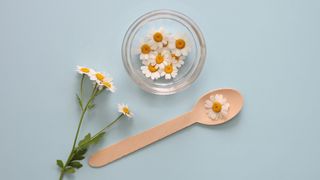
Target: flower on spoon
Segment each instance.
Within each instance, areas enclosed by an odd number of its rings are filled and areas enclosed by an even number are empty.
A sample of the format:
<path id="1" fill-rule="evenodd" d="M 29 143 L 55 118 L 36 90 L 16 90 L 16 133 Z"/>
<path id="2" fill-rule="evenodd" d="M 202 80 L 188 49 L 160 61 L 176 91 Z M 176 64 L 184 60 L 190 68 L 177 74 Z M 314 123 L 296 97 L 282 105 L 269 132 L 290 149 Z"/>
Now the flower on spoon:
<path id="1" fill-rule="evenodd" d="M 134 115 L 133 114 L 129 108 L 128 105 L 124 104 L 118 104 L 118 111 L 126 116 L 130 118 Z"/>
<path id="2" fill-rule="evenodd" d="M 222 97 L 224 96 L 220 94 L 216 94 L 215 96 L 211 95 L 209 99 L 205 101 L 205 106 L 208 110 L 208 117 L 212 119 L 213 120 L 217 120 L 222 119 L 228 114 L 230 105 L 227 101 L 226 98 Z"/>

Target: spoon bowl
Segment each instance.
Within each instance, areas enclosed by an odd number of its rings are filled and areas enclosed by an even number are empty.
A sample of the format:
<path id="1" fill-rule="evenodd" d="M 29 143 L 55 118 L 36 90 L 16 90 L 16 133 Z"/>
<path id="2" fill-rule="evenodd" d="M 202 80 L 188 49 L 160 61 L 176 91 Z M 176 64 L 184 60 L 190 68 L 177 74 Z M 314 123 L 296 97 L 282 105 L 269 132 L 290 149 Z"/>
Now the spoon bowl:
<path id="1" fill-rule="evenodd" d="M 208 125 L 218 125 L 226 122 L 229 121 L 239 113 L 242 108 L 243 104 L 243 98 L 239 92 L 237 90 L 233 89 L 229 89 L 225 88 L 226 89 L 220 89 L 212 91 L 209 92 L 200 98 L 198 102 L 194 107 L 192 111 L 192 113 L 196 121 L 197 122 L 201 124 Z M 230 105 L 229 111 L 227 115 L 222 119 L 214 120 L 210 119 L 207 114 L 207 110 L 204 105 L 205 105 L 205 101 L 209 99 L 211 97 L 209 96 L 214 96 L 217 94 L 221 94 L 226 98 Z"/>

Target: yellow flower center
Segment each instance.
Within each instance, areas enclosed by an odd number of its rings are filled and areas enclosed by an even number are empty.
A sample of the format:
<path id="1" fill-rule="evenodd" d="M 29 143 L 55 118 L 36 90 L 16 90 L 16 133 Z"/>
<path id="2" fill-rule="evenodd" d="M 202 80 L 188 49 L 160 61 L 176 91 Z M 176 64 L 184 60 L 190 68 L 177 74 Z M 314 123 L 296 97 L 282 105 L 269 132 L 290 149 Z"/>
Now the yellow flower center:
<path id="1" fill-rule="evenodd" d="M 81 69 L 80 67 L 80 71 L 84 73 L 89 73 L 90 72 L 89 68 L 82 67 Z"/>
<path id="2" fill-rule="evenodd" d="M 222 104 L 216 101 L 215 101 L 212 106 L 212 110 L 217 113 L 219 113 L 220 112 L 222 108 Z"/>
<path id="3" fill-rule="evenodd" d="M 152 72 L 152 73 L 157 71 L 158 70 L 157 66 L 156 68 L 154 64 L 154 66 L 150 64 L 148 66 L 149 71 Z"/>
<path id="4" fill-rule="evenodd" d="M 151 47 L 147 44 L 143 44 L 141 47 L 141 52 L 144 54 L 146 54 L 150 53 L 151 49 Z"/>
<path id="5" fill-rule="evenodd" d="M 166 72 L 164 73 L 171 74 L 173 72 L 173 68 L 172 64 L 165 66 L 164 71 Z"/>
<path id="6" fill-rule="evenodd" d="M 185 42 L 183 39 L 177 39 L 175 43 L 177 49 L 183 49 L 184 48 L 186 43 Z"/>
<path id="7" fill-rule="evenodd" d="M 109 82 L 105 81 L 101 83 L 103 84 L 103 85 L 108 88 L 112 88 L 112 84 Z"/>
<path id="8" fill-rule="evenodd" d="M 174 58 L 175 58 L 175 60 L 179 61 L 179 57 L 174 54 L 171 54 L 171 57 Z"/>
<path id="9" fill-rule="evenodd" d="M 130 112 L 130 111 L 127 107 L 123 107 L 123 109 L 122 109 L 125 114 L 129 114 Z"/>
<path id="10" fill-rule="evenodd" d="M 104 75 L 100 73 L 96 73 L 95 77 L 96 75 L 96 77 L 99 81 L 103 81 L 105 77 L 104 76 Z"/>
<path id="11" fill-rule="evenodd" d="M 164 57 L 160 54 L 159 53 L 156 57 L 156 62 L 157 64 L 161 64 L 164 60 Z"/>
<path id="12" fill-rule="evenodd" d="M 163 40 L 163 36 L 160 32 L 156 32 L 153 36 L 154 41 L 157 42 L 161 42 Z"/>

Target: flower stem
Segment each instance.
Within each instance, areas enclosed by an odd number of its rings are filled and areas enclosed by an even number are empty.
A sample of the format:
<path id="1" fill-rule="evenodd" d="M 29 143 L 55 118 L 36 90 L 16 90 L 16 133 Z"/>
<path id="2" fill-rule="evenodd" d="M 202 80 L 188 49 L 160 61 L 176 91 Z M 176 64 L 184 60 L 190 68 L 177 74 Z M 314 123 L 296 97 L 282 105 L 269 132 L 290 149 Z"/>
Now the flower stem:
<path id="1" fill-rule="evenodd" d="M 91 139 L 95 139 L 98 135 L 104 131 L 109 128 L 113 125 L 122 118 L 120 117 L 123 117 L 123 114 L 120 115 L 114 120 L 102 129 L 97 133 L 91 137 Z M 91 142 L 88 142 L 84 144 L 81 146 L 85 146 L 89 143 Z M 77 148 L 79 148 L 78 146 Z"/>
<path id="2" fill-rule="evenodd" d="M 82 77 L 80 87 L 80 96 L 82 100 L 83 97 L 83 84 L 85 76 L 85 74 L 83 74 Z"/>
<path id="3" fill-rule="evenodd" d="M 79 133 L 84 117 L 85 114 L 87 110 L 89 105 L 93 100 L 96 96 L 97 84 L 95 84 L 94 88 L 93 88 L 91 96 L 87 103 L 85 107 L 82 111 L 81 114 L 80 119 L 76 133 L 72 148 L 72 149 L 68 157 L 68 158 L 63 167 L 61 170 L 61 172 L 59 180 L 62 180 L 64 175 L 66 166 L 68 165 L 72 158 L 74 153 L 75 147 L 78 137 Z"/>
<path id="4" fill-rule="evenodd" d="M 86 105 L 81 114 L 80 120 L 77 130 L 75 138 L 73 144 L 72 151 L 74 150 L 78 137 L 79 133 L 83 120 L 85 114 L 87 110 L 89 105 L 95 97 L 95 92 L 97 88 L 97 84 L 96 84 L 93 89 L 91 96 Z"/>
<path id="5" fill-rule="evenodd" d="M 104 131 L 109 128 L 113 125 L 118 121 L 120 120 L 123 115 L 122 113 L 121 115 L 120 115 L 114 120 L 109 124 L 102 129 L 92 137 L 92 139 L 96 137 L 96 136 Z"/>

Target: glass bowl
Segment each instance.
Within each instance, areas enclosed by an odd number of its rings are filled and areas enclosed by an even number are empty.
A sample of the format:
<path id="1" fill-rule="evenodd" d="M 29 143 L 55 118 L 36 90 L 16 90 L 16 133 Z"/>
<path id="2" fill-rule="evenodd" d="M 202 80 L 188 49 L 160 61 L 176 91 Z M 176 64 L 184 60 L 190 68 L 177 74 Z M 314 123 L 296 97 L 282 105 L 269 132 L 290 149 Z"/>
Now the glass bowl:
<path id="1" fill-rule="evenodd" d="M 189 87 L 198 77 L 203 67 L 205 61 L 206 51 L 205 41 L 201 32 L 197 25 L 187 16 L 172 10 L 154 10 L 140 17 L 130 26 L 125 35 L 122 46 L 122 57 L 125 68 L 131 78 L 139 87 L 148 92 L 159 95 L 167 95 L 176 93 Z M 173 34 L 182 33 L 187 37 L 191 46 L 191 49 L 188 56 L 186 57 L 184 65 L 180 67 L 177 76 L 169 80 L 163 78 L 155 80 L 146 77 L 142 72 L 141 68 L 142 64 L 137 51 L 141 41 L 152 29 L 158 29 L 161 27 L 165 29 Z"/>

